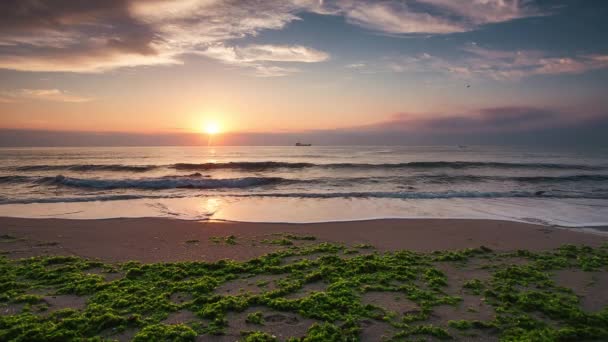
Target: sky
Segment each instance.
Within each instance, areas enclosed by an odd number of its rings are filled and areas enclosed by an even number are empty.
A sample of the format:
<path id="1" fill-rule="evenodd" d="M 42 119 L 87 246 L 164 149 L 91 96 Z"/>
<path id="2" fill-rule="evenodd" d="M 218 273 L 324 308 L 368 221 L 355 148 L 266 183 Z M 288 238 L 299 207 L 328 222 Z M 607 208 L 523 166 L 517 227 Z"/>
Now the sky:
<path id="1" fill-rule="evenodd" d="M 3 0 L 0 4 L 0 146 L 57 145 L 187 145 L 206 144 L 205 127 L 212 123 L 220 127 L 214 143 L 232 145 L 285 145 L 300 140 L 317 144 L 514 144 L 523 143 L 608 145 L 608 38 L 608 2 L 604 0 L 262 0 L 235 1 L 207 0 Z"/>

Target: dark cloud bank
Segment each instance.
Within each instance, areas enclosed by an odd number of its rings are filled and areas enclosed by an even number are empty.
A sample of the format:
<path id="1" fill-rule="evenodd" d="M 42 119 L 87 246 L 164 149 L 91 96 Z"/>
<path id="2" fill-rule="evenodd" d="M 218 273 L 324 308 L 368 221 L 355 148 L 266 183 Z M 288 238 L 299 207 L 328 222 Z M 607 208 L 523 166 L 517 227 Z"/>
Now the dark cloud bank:
<path id="1" fill-rule="evenodd" d="M 280 133 L 226 133 L 214 138 L 214 145 L 291 145 L 298 141 L 307 142 L 318 145 L 511 145 L 572 146 L 595 146 L 608 147 L 608 115 L 597 115 L 582 119 L 569 113 L 534 107 L 500 107 L 482 109 L 477 112 L 466 115 L 452 115 L 439 117 L 430 115 L 421 117 L 402 113 L 395 115 L 389 120 L 372 125 L 343 129 Z M 0 146 L 8 147 L 31 146 L 132 146 L 205 145 L 209 142 L 204 135 L 191 133 L 169 133 L 147 134 L 123 133 L 71 132 L 2 129 L 0 133 Z"/>

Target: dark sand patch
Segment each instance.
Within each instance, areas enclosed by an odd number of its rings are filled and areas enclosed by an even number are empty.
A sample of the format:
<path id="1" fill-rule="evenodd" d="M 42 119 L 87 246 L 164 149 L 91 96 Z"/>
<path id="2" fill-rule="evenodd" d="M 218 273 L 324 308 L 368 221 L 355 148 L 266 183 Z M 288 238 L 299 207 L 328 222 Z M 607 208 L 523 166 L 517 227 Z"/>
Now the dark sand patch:
<path id="1" fill-rule="evenodd" d="M 416 303 L 406 298 L 405 294 L 401 292 L 375 291 L 371 291 L 363 294 L 360 301 L 365 305 L 369 304 L 378 307 L 380 307 L 388 311 L 401 315 L 407 312 L 416 311 L 420 309 Z"/>
<path id="2" fill-rule="evenodd" d="M 456 321 L 460 320 L 489 322 L 495 319 L 496 314 L 492 306 L 486 304 L 481 296 L 469 295 L 466 294 L 461 296 L 463 300 L 455 306 L 447 305 L 441 305 L 434 308 L 429 321 L 424 324 L 430 323 L 444 328 L 459 341 L 499 341 L 498 337 L 493 330 L 468 329 L 463 331 L 450 327 L 448 322 L 452 320 Z"/>
<path id="3" fill-rule="evenodd" d="M 268 333 L 275 336 L 278 340 L 283 341 L 291 337 L 300 337 L 305 336 L 310 326 L 317 321 L 303 317 L 295 313 L 274 311 L 268 308 L 262 307 L 251 307 L 242 312 L 232 312 L 228 313 L 227 317 L 229 325 L 226 331 L 225 335 L 235 337 L 240 337 L 242 331 L 260 331 Z M 263 318 L 263 325 L 246 322 L 247 316 L 255 312 L 262 312 Z"/>
<path id="4" fill-rule="evenodd" d="M 575 269 L 555 270 L 553 278 L 557 285 L 571 289 L 581 298 L 581 304 L 583 309 L 590 312 L 597 312 L 608 306 L 608 272 L 604 271 L 596 272 L 587 272 Z"/>
<path id="5" fill-rule="evenodd" d="M 431 317 L 431 322 L 447 326 L 447 322 L 451 320 L 469 320 L 490 321 L 494 319 L 496 314 L 492 306 L 486 304 L 482 297 L 474 295 L 465 294 L 461 296 L 462 300 L 461 302 L 454 306 L 450 305 L 441 305 L 434 308 Z"/>
<path id="6" fill-rule="evenodd" d="M 463 285 L 468 281 L 475 279 L 482 281 L 490 280 L 491 276 L 491 272 L 488 270 L 476 265 L 465 264 L 461 264 L 453 262 L 438 262 L 433 265 L 447 276 L 447 282 L 446 293 L 453 295 L 459 295 L 463 293 Z"/>
<path id="7" fill-rule="evenodd" d="M 46 296 L 53 295 L 56 293 L 56 289 L 50 288 L 36 288 L 28 290 L 25 292 L 28 294 L 40 296 Z"/>
<path id="8" fill-rule="evenodd" d="M 68 295 L 53 295 L 49 296 L 44 296 L 43 299 L 48 305 L 48 313 L 67 308 L 77 310 L 81 310 L 85 309 L 88 297 L 84 296 Z"/>
<path id="9" fill-rule="evenodd" d="M 202 321 L 201 319 L 196 316 L 193 312 L 186 310 L 181 310 L 176 312 L 170 313 L 168 317 L 161 322 L 164 324 L 179 324 L 181 323 L 186 324 L 192 322 L 198 322 Z"/>
<path id="10" fill-rule="evenodd" d="M 259 275 L 251 277 L 235 279 L 222 284 L 215 289 L 215 293 L 223 295 L 235 295 L 249 293 L 254 294 L 258 294 L 275 290 L 277 288 L 276 281 L 285 277 L 287 275 Z"/>
<path id="11" fill-rule="evenodd" d="M 32 238 L 20 237 L 19 238 L 3 239 L 0 244 L 0 255 L 6 255 L 12 258 L 27 258 L 42 255 L 72 255 L 73 253 L 62 246 L 56 241 L 40 241 Z M 2 231 L 2 227 L 0 225 L 0 231 Z M 14 236 L 4 234 L 7 236 Z"/>
<path id="12" fill-rule="evenodd" d="M 180 305 L 193 299 L 193 297 L 191 293 L 183 292 L 175 292 L 170 295 L 170 301 L 176 304 Z"/>
<path id="13" fill-rule="evenodd" d="M 26 304 L 20 303 L 12 303 L 8 304 L 0 304 L 0 315 L 15 315 L 21 313 L 25 305 Z"/>
<path id="14" fill-rule="evenodd" d="M 103 332 L 103 333 L 99 335 L 105 339 L 108 339 L 112 341 L 125 342 L 131 341 L 134 337 L 137 334 L 138 330 L 134 328 L 128 328 L 120 332 L 117 328 L 110 328 Z"/>
<path id="15" fill-rule="evenodd" d="M 387 322 L 369 319 L 365 319 L 360 322 L 361 331 L 360 334 L 361 341 L 381 341 L 388 340 L 399 331 Z"/>

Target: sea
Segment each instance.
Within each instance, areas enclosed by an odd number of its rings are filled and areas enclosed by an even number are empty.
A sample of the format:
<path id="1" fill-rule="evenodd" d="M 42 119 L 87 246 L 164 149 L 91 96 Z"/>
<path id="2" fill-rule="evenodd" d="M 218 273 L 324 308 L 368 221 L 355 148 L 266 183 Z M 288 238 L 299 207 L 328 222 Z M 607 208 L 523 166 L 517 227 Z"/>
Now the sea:
<path id="1" fill-rule="evenodd" d="M 383 218 L 472 218 L 508 220 L 569 227 L 608 226 L 608 149 L 594 149 L 467 146 L 325 146 L 227 147 L 202 146 L 198 147 L 89 147 L 67 148 L 0 148 L 0 216 L 43 218 L 97 219 L 128 217 L 162 217 L 190 220 L 224 220 L 254 222 L 314 222 L 360 220 Z"/>

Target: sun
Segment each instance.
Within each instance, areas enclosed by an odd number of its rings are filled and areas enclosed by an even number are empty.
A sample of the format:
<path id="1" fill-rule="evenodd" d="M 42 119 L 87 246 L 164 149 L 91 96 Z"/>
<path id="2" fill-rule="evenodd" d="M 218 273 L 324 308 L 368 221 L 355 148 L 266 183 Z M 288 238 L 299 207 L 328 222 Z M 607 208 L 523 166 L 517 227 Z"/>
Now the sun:
<path id="1" fill-rule="evenodd" d="M 203 132 L 209 135 L 214 135 L 219 133 L 220 132 L 220 128 L 218 123 L 216 122 L 209 122 L 205 124 L 203 128 Z"/>

